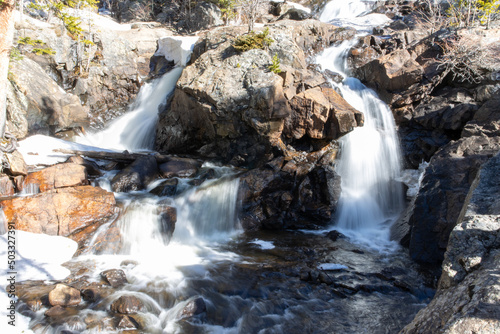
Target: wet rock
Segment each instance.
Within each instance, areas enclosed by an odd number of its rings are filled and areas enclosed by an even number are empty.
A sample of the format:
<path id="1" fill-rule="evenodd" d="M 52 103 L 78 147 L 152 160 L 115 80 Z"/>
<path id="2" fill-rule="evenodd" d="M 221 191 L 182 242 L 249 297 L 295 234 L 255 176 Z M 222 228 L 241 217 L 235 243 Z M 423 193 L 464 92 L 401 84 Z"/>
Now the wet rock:
<path id="1" fill-rule="evenodd" d="M 58 318 L 60 321 L 67 318 L 78 314 L 78 310 L 74 308 L 70 308 L 64 307 L 60 305 L 56 305 L 47 310 L 44 314 L 46 316 L 52 318 Z"/>
<path id="2" fill-rule="evenodd" d="M 198 161 L 191 159 L 177 159 L 161 164 L 159 167 L 160 173 L 162 177 L 169 178 L 175 177 L 188 178 L 193 177 L 198 171 L 199 166 L 200 168 L 200 164 Z"/>
<path id="3" fill-rule="evenodd" d="M 173 178 L 161 182 L 158 186 L 151 190 L 150 193 L 154 194 L 158 196 L 167 196 L 171 197 L 175 195 L 177 191 L 178 180 L 177 178 Z"/>
<path id="4" fill-rule="evenodd" d="M 93 176 L 102 176 L 103 173 L 101 172 L 100 168 L 95 162 L 85 159 L 80 156 L 72 156 L 65 162 L 79 165 L 84 166 L 88 175 Z"/>
<path id="5" fill-rule="evenodd" d="M 82 296 L 85 301 L 94 302 L 99 302 L 110 296 L 114 291 L 115 290 L 104 287 L 96 286 L 91 286 L 87 288 L 86 288 L 81 291 Z"/>
<path id="6" fill-rule="evenodd" d="M 73 306 L 77 305 L 82 301 L 80 291 L 72 287 L 62 284 L 57 284 L 53 290 L 49 292 L 48 296 L 50 305 L 55 306 Z"/>
<path id="7" fill-rule="evenodd" d="M 75 256 L 83 254 L 117 254 L 121 251 L 123 237 L 121 233 L 121 230 L 118 224 L 119 220 L 114 220 L 104 231 L 100 230 L 98 235 L 96 235 L 97 229 L 101 226 L 91 225 L 73 234 L 71 238 L 79 243 L 79 247 Z M 93 238 L 90 241 L 89 235 Z"/>
<path id="8" fill-rule="evenodd" d="M 59 164 L 28 174 L 24 181 L 25 184 L 37 184 L 41 192 L 43 192 L 54 189 L 68 187 L 72 187 L 89 184 L 87 177 L 86 168 L 81 165 L 70 163 L 62 163 L 64 164 Z"/>
<path id="9" fill-rule="evenodd" d="M 338 240 L 339 239 L 343 239 L 346 237 L 343 234 L 335 230 L 332 230 L 326 234 L 326 237 L 330 239 L 330 240 L 334 242 Z"/>
<path id="10" fill-rule="evenodd" d="M 111 181 L 111 186 L 114 192 L 127 192 L 141 190 L 146 188 L 147 184 L 154 180 L 158 174 L 158 168 L 156 160 L 153 156 L 145 156 L 139 158 L 116 175 Z"/>
<path id="11" fill-rule="evenodd" d="M 125 295 L 120 297 L 112 303 L 110 307 L 111 311 L 116 313 L 123 314 L 134 314 L 143 310 L 144 306 L 143 302 L 138 298 L 134 296 L 130 295 Z"/>
<path id="12" fill-rule="evenodd" d="M 101 272 L 100 275 L 101 277 L 114 288 L 118 288 L 128 283 L 128 281 L 126 276 L 123 270 L 119 269 L 112 269 Z"/>
<path id="13" fill-rule="evenodd" d="M 177 210 L 175 207 L 167 206 L 162 206 L 158 208 L 160 223 L 160 229 L 161 235 L 165 242 L 170 241 L 175 229 L 175 224 L 177 220 Z"/>
<path id="14" fill-rule="evenodd" d="M 123 330 L 130 330 L 139 329 L 139 325 L 138 324 L 131 316 L 122 316 L 121 318 L 120 316 L 118 323 L 116 327 Z"/>
<path id="15" fill-rule="evenodd" d="M 114 319 L 110 317 L 103 317 L 105 318 L 96 317 L 91 314 L 84 319 L 85 324 L 86 324 L 88 329 L 90 330 L 94 330 L 98 332 L 105 332 L 112 331 L 116 330 L 116 327 L 114 323 Z"/>
<path id="16" fill-rule="evenodd" d="M 200 297 L 190 301 L 185 305 L 180 314 L 179 317 L 181 319 L 191 318 L 192 317 L 203 313 L 206 312 L 206 306 L 205 302 L 203 298 Z"/>
<path id="17" fill-rule="evenodd" d="M 320 283 L 324 283 L 329 285 L 333 284 L 333 280 L 329 275 L 322 271 L 322 272 L 319 273 L 318 278 L 318 279 Z"/>
<path id="18" fill-rule="evenodd" d="M 36 233 L 43 233 L 51 235 L 59 235 L 71 237 L 75 232 L 88 226 L 95 224 L 99 225 L 106 222 L 114 217 L 117 209 L 115 199 L 113 194 L 102 189 L 90 186 L 80 186 L 72 188 L 63 188 L 51 190 L 31 197 L 22 197 L 1 201 L 0 205 L 3 209 L 7 222 L 11 222 L 16 225 L 16 229 Z"/>

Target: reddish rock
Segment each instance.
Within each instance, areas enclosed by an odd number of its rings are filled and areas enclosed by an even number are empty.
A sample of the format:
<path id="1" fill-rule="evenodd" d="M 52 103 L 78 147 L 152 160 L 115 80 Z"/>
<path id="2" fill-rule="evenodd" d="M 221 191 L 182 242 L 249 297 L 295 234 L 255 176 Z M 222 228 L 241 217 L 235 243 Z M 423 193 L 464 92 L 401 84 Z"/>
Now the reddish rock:
<path id="1" fill-rule="evenodd" d="M 49 167 L 36 172 L 30 173 L 25 179 L 24 184 L 38 184 L 41 192 L 44 192 L 49 190 L 58 188 L 71 187 L 88 184 L 86 169 L 84 166 L 72 163 L 63 163 L 65 164 L 60 164 Z"/>
<path id="2" fill-rule="evenodd" d="M 90 225 L 105 222 L 114 216 L 117 209 L 114 194 L 97 187 L 87 186 L 80 186 L 73 188 L 66 188 L 50 190 L 46 192 L 30 197 L 15 198 L 6 200 L 0 202 L 0 206 L 2 207 L 8 223 L 14 223 L 17 230 L 54 235 L 70 236 L 77 231 Z"/>

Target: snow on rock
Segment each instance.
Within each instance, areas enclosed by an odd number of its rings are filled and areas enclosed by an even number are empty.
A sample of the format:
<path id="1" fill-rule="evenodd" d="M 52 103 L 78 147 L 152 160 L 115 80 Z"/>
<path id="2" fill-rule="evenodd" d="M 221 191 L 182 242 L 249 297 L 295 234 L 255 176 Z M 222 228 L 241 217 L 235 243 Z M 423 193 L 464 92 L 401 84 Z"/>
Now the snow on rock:
<path id="1" fill-rule="evenodd" d="M 169 37 L 160 38 L 158 41 L 158 48 L 154 56 L 163 56 L 170 61 L 174 61 L 176 65 L 185 66 L 189 60 L 192 51 L 195 44 L 199 37 L 197 36 L 188 36 L 184 37 L 180 36 L 167 36 Z"/>
<path id="2" fill-rule="evenodd" d="M 335 263 L 324 263 L 317 266 L 317 268 L 321 270 L 333 271 L 349 269 L 348 268 L 347 266 Z"/>
<path id="3" fill-rule="evenodd" d="M 41 165 L 52 165 L 57 163 L 66 161 L 69 156 L 68 154 L 54 152 L 54 150 L 59 149 L 81 150 L 90 151 L 110 151 L 99 148 L 68 141 L 43 135 L 33 135 L 19 142 L 19 146 L 17 150 L 22 154 L 26 164 L 34 166 Z"/>

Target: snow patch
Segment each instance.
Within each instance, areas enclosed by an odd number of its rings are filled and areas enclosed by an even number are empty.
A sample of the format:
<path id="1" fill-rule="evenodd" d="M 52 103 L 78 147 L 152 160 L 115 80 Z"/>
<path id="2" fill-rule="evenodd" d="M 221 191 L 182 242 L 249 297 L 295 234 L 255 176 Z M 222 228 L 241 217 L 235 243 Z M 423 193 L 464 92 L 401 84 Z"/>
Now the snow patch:
<path id="1" fill-rule="evenodd" d="M 190 59 L 191 54 L 195 44 L 199 37 L 197 36 L 189 36 L 185 37 L 181 36 L 167 36 L 169 37 L 160 38 L 158 41 L 158 48 L 154 56 L 164 56 L 167 60 L 172 61 L 179 66 L 185 66 Z"/>
<path id="2" fill-rule="evenodd" d="M 317 266 L 317 268 L 321 270 L 333 271 L 344 270 L 348 269 L 348 267 L 344 265 L 335 263 L 324 263 Z"/>

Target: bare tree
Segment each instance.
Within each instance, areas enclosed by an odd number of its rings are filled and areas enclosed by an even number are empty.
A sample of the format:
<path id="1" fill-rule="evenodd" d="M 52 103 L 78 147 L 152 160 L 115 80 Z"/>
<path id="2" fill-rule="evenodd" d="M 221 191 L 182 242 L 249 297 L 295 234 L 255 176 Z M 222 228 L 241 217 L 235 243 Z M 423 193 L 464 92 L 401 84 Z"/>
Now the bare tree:
<path id="1" fill-rule="evenodd" d="M 247 16 L 248 22 L 249 32 L 253 31 L 254 29 L 254 24 L 256 20 L 258 17 L 259 12 L 263 6 L 264 4 L 264 0 L 241 0 L 241 9 L 246 16 Z"/>
<path id="2" fill-rule="evenodd" d="M 14 29 L 14 25 L 13 10 L 15 6 L 15 0 L 0 0 L 0 139 L 4 136 L 5 131 L 6 113 L 6 91 L 8 80 L 8 72 L 10 57 L 10 51 L 12 46 Z"/>

